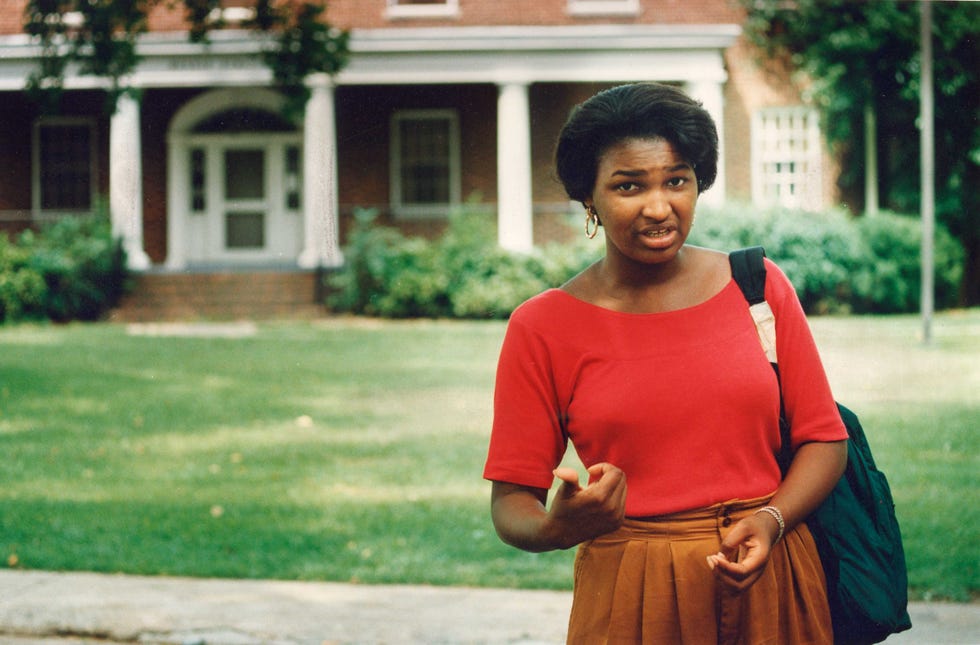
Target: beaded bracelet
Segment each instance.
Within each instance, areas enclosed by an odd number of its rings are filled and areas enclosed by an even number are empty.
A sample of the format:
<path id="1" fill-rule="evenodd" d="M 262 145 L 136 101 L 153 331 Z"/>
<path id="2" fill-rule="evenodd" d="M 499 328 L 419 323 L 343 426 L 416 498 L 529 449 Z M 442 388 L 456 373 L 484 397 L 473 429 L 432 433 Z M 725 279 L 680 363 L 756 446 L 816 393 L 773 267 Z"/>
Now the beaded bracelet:
<path id="1" fill-rule="evenodd" d="M 776 506 L 766 506 L 757 510 L 756 513 L 766 513 L 772 516 L 777 522 L 779 529 L 778 534 L 773 543 L 777 542 L 783 537 L 785 529 L 785 523 L 781 512 Z"/>

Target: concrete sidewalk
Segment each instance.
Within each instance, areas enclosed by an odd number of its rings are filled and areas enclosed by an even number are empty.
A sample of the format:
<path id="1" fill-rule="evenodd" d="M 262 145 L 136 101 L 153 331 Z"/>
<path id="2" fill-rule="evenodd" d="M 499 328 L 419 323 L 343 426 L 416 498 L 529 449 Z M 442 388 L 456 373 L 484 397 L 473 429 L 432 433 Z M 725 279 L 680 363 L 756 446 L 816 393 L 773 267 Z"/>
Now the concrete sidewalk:
<path id="1" fill-rule="evenodd" d="M 571 596 L 565 592 L 402 586 L 379 586 L 297 582 L 199 579 L 0 570 L 0 643 L 11 645 L 66 645 L 131 643 L 194 645 L 393 644 L 563 644 Z M 934 604 L 912 604 L 913 630 L 888 639 L 888 643 L 980 645 L 980 605 Z"/>

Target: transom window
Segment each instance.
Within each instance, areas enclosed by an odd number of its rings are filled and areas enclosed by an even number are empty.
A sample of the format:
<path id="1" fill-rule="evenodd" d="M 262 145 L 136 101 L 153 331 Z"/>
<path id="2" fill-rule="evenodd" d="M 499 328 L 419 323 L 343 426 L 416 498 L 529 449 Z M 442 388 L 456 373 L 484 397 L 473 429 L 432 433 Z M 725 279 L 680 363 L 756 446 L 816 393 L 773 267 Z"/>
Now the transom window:
<path id="1" fill-rule="evenodd" d="M 74 213 L 88 212 L 92 208 L 95 192 L 95 125 L 90 119 L 57 119 L 40 121 L 35 125 L 33 147 L 34 207 L 36 211 L 56 211 Z"/>
<path id="2" fill-rule="evenodd" d="M 573 15 L 635 15 L 639 13 L 640 9 L 639 0 L 568 0 L 567 8 L 569 13 Z"/>
<path id="3" fill-rule="evenodd" d="M 387 0 L 387 17 L 392 18 L 437 17 L 455 16 L 458 12 L 458 0 Z"/>
<path id="4" fill-rule="evenodd" d="M 284 119 L 281 115 L 264 110 L 251 108 L 234 108 L 211 115 L 197 123 L 193 128 L 192 132 L 196 134 L 262 132 L 293 132 L 297 130 L 296 126 Z"/>
<path id="5" fill-rule="evenodd" d="M 391 183 L 392 189 L 391 202 L 396 215 L 412 217 L 441 216 L 448 214 L 449 207 L 460 200 L 459 138 L 458 117 L 454 111 L 446 110 L 427 111 L 404 111 L 396 113 L 393 118 L 392 131 Z"/>
<path id="6" fill-rule="evenodd" d="M 753 117 L 752 132 L 752 170 L 753 200 L 757 203 L 797 208 L 818 209 L 822 207 L 822 156 L 821 137 L 817 111 L 804 107 L 769 108 L 758 111 Z"/>

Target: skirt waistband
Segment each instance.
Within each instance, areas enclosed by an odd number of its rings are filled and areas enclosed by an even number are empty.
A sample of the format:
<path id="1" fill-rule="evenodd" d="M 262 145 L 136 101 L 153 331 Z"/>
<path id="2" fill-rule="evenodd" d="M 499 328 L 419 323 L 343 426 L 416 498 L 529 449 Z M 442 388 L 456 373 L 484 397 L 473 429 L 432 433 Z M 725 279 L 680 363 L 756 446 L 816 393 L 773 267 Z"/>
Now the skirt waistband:
<path id="1" fill-rule="evenodd" d="M 634 539 L 642 537 L 694 537 L 701 533 L 715 533 L 720 529 L 724 529 L 764 507 L 773 498 L 772 494 L 761 497 L 743 500 L 736 499 L 701 508 L 663 515 L 646 517 L 626 517 L 620 529 L 597 539 L 601 540 L 605 537 L 616 538 L 630 537 Z"/>

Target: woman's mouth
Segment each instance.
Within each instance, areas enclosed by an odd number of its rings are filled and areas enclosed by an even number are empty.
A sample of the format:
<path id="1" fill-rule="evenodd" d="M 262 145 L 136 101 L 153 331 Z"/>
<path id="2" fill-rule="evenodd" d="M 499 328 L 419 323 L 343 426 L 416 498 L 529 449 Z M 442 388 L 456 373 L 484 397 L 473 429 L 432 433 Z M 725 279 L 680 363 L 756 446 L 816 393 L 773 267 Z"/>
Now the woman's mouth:
<path id="1" fill-rule="evenodd" d="M 656 250 L 666 249 L 672 246 L 676 240 L 677 230 L 675 227 L 660 227 L 647 229 L 640 231 L 640 238 L 646 247 Z"/>

